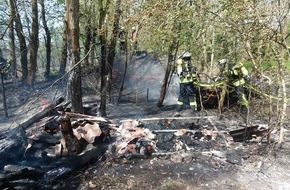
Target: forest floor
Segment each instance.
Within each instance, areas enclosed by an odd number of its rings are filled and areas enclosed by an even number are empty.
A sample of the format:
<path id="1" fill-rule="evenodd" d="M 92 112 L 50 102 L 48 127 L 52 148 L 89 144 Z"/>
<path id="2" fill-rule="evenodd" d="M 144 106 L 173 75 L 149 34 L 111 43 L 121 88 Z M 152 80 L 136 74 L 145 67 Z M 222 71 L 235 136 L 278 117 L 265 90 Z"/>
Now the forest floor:
<path id="1" fill-rule="evenodd" d="M 117 158 L 109 154 L 105 155 L 89 165 L 65 176 L 49 185 L 47 189 L 74 189 L 78 190 L 109 189 L 117 190 L 121 189 L 168 190 L 190 189 L 203 190 L 223 190 L 227 189 L 234 190 L 248 190 L 252 189 L 263 190 L 290 190 L 290 135 L 286 125 L 285 130 L 285 140 L 280 149 L 275 149 L 276 143 L 266 143 L 266 138 L 241 142 L 234 142 L 229 140 L 227 146 L 216 143 L 209 150 L 196 144 L 196 150 L 186 150 L 170 154 L 154 155 L 145 159 L 139 159 Z M 116 104 L 118 89 L 113 93 L 117 95 L 112 98 L 112 103 L 107 104 L 107 117 L 117 123 L 125 119 L 148 119 L 144 127 L 151 129 L 157 125 L 162 126 L 163 118 L 168 118 L 176 116 L 176 102 L 178 89 L 177 80 L 173 78 L 169 87 L 168 93 L 162 107 L 156 107 L 163 74 L 165 68 L 156 57 L 150 55 L 146 58 L 129 62 L 123 94 L 121 100 Z M 7 97 L 9 118 L 4 118 L 2 105 L 0 105 L 0 129 L 6 130 L 17 126 L 36 111 L 39 106 L 50 100 L 54 100 L 66 94 L 66 82 L 59 81 L 58 83 L 47 82 L 37 83 L 33 90 L 11 82 L 7 84 Z M 192 113 L 188 108 L 180 111 L 178 117 L 197 117 L 189 122 L 200 123 L 208 123 L 206 118 L 210 115 L 215 130 L 226 132 L 247 124 L 254 125 L 268 125 L 268 116 L 264 115 L 262 111 L 253 107 L 248 117 L 240 113 L 237 108 L 233 107 L 224 110 L 221 118 L 217 109 L 208 109 Z M 84 106 L 94 106 L 99 103 L 98 94 L 94 82 L 95 76 L 87 75 L 84 81 Z M 224 152 L 227 159 L 223 157 L 205 156 L 200 154 L 188 157 L 191 153 Z M 122 65 L 116 65 L 115 76 L 122 74 Z M 274 133 L 271 138 L 276 142 L 279 137 L 279 133 Z M 174 129 L 178 129 L 178 120 L 173 120 L 176 124 Z M 168 126 L 163 129 L 172 129 Z"/>

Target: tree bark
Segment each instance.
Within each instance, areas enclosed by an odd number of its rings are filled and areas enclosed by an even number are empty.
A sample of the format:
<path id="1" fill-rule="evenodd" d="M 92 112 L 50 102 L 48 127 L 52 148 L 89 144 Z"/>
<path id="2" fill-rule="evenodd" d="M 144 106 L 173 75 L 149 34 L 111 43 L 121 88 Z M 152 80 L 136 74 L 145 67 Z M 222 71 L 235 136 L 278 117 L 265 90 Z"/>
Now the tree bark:
<path id="1" fill-rule="evenodd" d="M 168 57 L 166 69 L 164 78 L 162 84 L 160 95 L 159 99 L 157 103 L 157 107 L 161 107 L 165 98 L 170 74 L 173 72 L 174 68 L 172 64 L 174 61 L 176 54 L 176 52 L 174 56 L 173 52 L 175 51 L 177 52 L 179 44 L 178 37 L 179 36 L 174 36 L 172 40 L 172 42 L 169 46 L 168 51 Z M 180 24 L 174 22 L 173 31 L 177 31 L 176 32 L 177 35 L 180 30 Z"/>
<path id="2" fill-rule="evenodd" d="M 15 9 L 14 9 L 12 4 L 14 3 L 13 0 L 9 0 L 10 8 L 10 13 L 9 30 L 9 35 L 10 41 L 9 45 L 10 49 L 10 58 L 12 69 L 13 76 L 16 80 L 17 76 L 17 69 L 16 58 L 15 41 L 14 24 L 14 22 L 16 15 Z"/>
<path id="3" fill-rule="evenodd" d="M 93 15 L 92 11 L 91 6 L 92 8 L 92 2 L 90 1 L 86 3 L 84 9 L 87 13 L 84 16 L 85 21 L 84 32 L 85 33 L 84 52 L 85 56 L 90 50 L 90 46 L 91 48 L 93 34 L 92 33 L 93 28 L 92 17 L 93 19 L 92 13 Z M 84 65 L 87 67 L 89 67 L 89 56 L 86 56 L 84 60 Z"/>
<path id="4" fill-rule="evenodd" d="M 31 86 L 33 86 L 35 79 L 36 72 L 37 66 L 37 62 L 38 44 L 39 46 L 38 37 L 39 28 L 38 17 L 38 11 L 37 0 L 33 0 L 31 1 L 32 15 L 32 26 L 30 40 L 30 44 L 29 48 L 30 52 L 30 58 L 28 68 L 28 76 L 26 82 Z"/>
<path id="5" fill-rule="evenodd" d="M 101 94 L 100 109 L 99 107 L 100 114 L 102 117 L 106 117 L 106 110 L 107 90 L 108 76 L 107 65 L 107 59 L 106 61 L 107 56 L 107 52 L 106 47 L 107 47 L 106 34 L 105 18 L 107 14 L 107 5 L 111 2 L 109 1 L 105 2 L 108 4 L 104 7 L 103 5 L 104 1 L 102 0 L 98 0 L 99 12 L 100 13 L 99 20 L 99 35 L 101 50 L 101 59 L 100 63 L 101 63 L 100 67 L 101 87 L 100 92 L 101 90 Z"/>
<path id="6" fill-rule="evenodd" d="M 64 25 L 62 35 L 62 42 L 61 55 L 60 66 L 59 70 L 58 77 L 62 77 L 65 73 L 67 62 L 68 45 L 66 44 L 68 43 L 67 40 L 68 40 L 67 37 L 67 24 L 66 19 L 65 17 L 63 24 L 64 22 Z"/>
<path id="7" fill-rule="evenodd" d="M 51 36 L 50 31 L 47 25 L 46 17 L 45 12 L 45 7 L 44 0 L 40 0 L 41 9 L 42 21 L 42 22 L 46 37 L 45 41 L 46 53 L 46 67 L 45 72 L 44 74 L 45 78 L 49 78 L 50 74 L 51 60 Z"/>
<path id="8" fill-rule="evenodd" d="M 67 26 L 68 40 L 69 44 L 69 48 L 71 52 L 72 70 L 70 76 L 70 81 L 71 85 L 69 90 L 70 90 L 72 109 L 73 112 L 83 113 L 82 97 L 81 70 L 81 66 L 79 62 L 80 60 L 80 48 L 79 39 L 80 35 L 79 22 L 80 13 L 79 15 L 79 0 L 66 0 L 66 10 Z"/>
<path id="9" fill-rule="evenodd" d="M 28 75 L 28 66 L 27 68 L 28 62 L 27 54 L 28 52 L 25 37 L 24 35 L 22 23 L 20 17 L 17 6 L 16 0 L 11 0 L 10 2 L 11 10 L 12 8 L 15 12 L 15 28 L 19 41 L 20 50 L 21 54 L 20 57 L 21 55 L 20 61 L 21 63 L 22 77 L 21 79 L 24 83 Z"/>
<path id="10" fill-rule="evenodd" d="M 169 79 L 170 73 L 173 72 L 173 68 L 172 64 L 174 61 L 174 57 L 173 53 L 175 49 L 176 50 L 178 46 L 178 42 L 177 38 L 174 38 L 172 42 L 169 47 L 168 52 L 168 57 L 166 69 L 164 78 L 162 84 L 160 95 L 159 99 L 157 103 L 157 107 L 161 107 L 163 104 L 164 99 L 165 99 L 167 88 L 168 83 Z"/>
<path id="11" fill-rule="evenodd" d="M 108 49 L 108 63 L 109 65 L 108 70 L 109 74 L 108 87 L 109 100 L 111 103 L 112 99 L 112 93 L 111 95 L 112 87 L 112 77 L 114 65 L 114 63 L 116 52 L 116 41 L 118 33 L 119 24 L 121 13 L 120 7 L 121 3 L 121 0 L 117 0 L 116 2 L 114 18 L 113 23 L 113 30 L 111 36 L 110 43 Z"/>

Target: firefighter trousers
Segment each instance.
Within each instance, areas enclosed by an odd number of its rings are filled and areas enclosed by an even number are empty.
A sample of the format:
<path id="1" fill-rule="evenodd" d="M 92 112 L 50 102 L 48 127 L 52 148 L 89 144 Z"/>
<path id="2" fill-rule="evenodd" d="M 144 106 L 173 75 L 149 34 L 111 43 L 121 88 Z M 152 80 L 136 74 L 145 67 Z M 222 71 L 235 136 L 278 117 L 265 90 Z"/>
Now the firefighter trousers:
<path id="1" fill-rule="evenodd" d="M 187 82 L 189 83 L 180 83 L 180 88 L 179 97 L 177 103 L 179 106 L 183 106 L 185 103 L 188 98 L 189 104 L 190 106 L 195 109 L 197 108 L 196 99 L 196 95 L 195 93 L 196 89 L 192 82 Z"/>
<path id="2" fill-rule="evenodd" d="M 234 89 L 235 92 L 238 97 L 238 103 L 242 106 L 246 106 L 244 107 L 248 108 L 248 101 L 247 99 L 245 87 L 242 85 L 238 86 L 235 86 Z"/>

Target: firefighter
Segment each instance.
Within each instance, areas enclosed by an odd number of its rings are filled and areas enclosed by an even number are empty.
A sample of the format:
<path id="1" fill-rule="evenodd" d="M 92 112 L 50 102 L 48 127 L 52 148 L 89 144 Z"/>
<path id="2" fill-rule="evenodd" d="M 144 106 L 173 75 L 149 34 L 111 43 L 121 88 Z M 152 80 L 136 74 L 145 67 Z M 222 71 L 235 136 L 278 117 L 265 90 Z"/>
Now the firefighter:
<path id="1" fill-rule="evenodd" d="M 8 74 L 11 62 L 6 60 L 7 59 L 3 58 L 1 48 L 0 51 L 0 74 L 3 75 L 4 78 L 6 78 Z"/>
<path id="2" fill-rule="evenodd" d="M 120 32 L 119 30 L 118 36 L 120 44 L 120 49 L 121 53 L 124 53 L 126 50 L 126 33 L 123 26 L 122 28 L 121 26 Z"/>
<path id="3" fill-rule="evenodd" d="M 234 89 L 234 93 L 238 96 L 238 102 L 240 106 L 241 104 L 241 110 L 247 112 L 249 107 L 247 98 L 246 94 L 246 90 L 245 86 L 246 82 L 250 79 L 248 70 L 244 67 L 243 63 L 239 62 L 237 64 L 229 66 L 228 73 L 229 86 Z M 220 64 L 223 65 L 224 65 L 228 62 L 224 59 L 222 60 L 220 60 Z"/>
<path id="4" fill-rule="evenodd" d="M 0 72 L 1 80 L 2 94 L 3 104 L 5 115 L 5 117 L 8 117 L 7 105 L 6 101 L 5 88 L 4 83 L 4 79 L 6 79 L 10 66 L 10 61 L 7 62 L 7 60 L 3 58 L 1 48 L 0 50 Z"/>
<path id="5" fill-rule="evenodd" d="M 131 45 L 133 48 L 133 52 L 138 56 L 140 55 L 139 46 L 139 44 L 137 38 L 137 32 L 135 27 L 132 27 L 131 36 L 131 40 L 130 38 L 131 44 Z"/>
<path id="6" fill-rule="evenodd" d="M 196 111 L 197 109 L 196 96 L 194 82 L 196 82 L 196 68 L 192 65 L 191 60 L 191 55 L 189 52 L 185 52 L 182 56 L 182 57 L 177 60 L 177 74 L 179 78 L 180 89 L 177 103 L 178 107 L 178 111 L 181 111 L 186 100 L 188 99 L 189 103 L 190 106 L 192 111 Z"/>

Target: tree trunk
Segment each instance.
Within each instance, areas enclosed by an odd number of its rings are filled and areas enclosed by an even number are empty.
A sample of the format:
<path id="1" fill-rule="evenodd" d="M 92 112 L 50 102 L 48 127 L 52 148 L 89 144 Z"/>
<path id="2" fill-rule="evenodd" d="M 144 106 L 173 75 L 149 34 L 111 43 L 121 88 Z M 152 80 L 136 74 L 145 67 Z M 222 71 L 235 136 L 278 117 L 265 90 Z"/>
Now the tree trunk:
<path id="1" fill-rule="evenodd" d="M 108 80 L 107 63 L 107 59 L 106 61 L 107 56 L 106 45 L 107 47 L 106 36 L 106 32 L 105 19 L 107 12 L 106 13 L 107 7 L 106 5 L 104 8 L 103 4 L 103 0 L 98 0 L 99 12 L 100 13 L 99 20 L 99 35 L 101 50 L 101 59 L 100 64 L 101 70 L 100 68 L 101 85 L 100 92 L 101 90 L 101 94 L 100 109 L 99 107 L 100 114 L 102 117 L 106 117 L 106 109 L 107 91 L 107 84 Z M 110 3 L 110 1 L 108 1 L 105 3 Z"/>
<path id="2" fill-rule="evenodd" d="M 9 35 L 10 41 L 9 45 L 10 51 L 10 57 L 12 68 L 13 78 L 17 79 L 17 69 L 16 58 L 15 41 L 14 24 L 14 20 L 16 16 L 16 14 L 15 10 L 12 5 L 14 3 L 13 0 L 9 0 L 10 8 L 10 16 Z"/>
<path id="3" fill-rule="evenodd" d="M 278 74 L 277 79 L 279 86 L 278 97 L 281 97 L 281 99 L 279 99 L 277 104 L 278 118 L 277 126 L 280 130 L 280 136 L 276 146 L 277 149 L 281 148 L 284 140 L 284 124 L 286 119 L 287 99 L 287 93 L 285 75 L 284 71 L 286 70 L 285 63 L 284 65 L 285 50 L 283 49 L 279 49 L 279 56 L 278 54 L 272 46 L 273 55 L 274 54 L 275 55 L 277 63 L 278 63 Z"/>
<path id="4" fill-rule="evenodd" d="M 22 0 L 22 12 L 23 10 L 22 15 L 25 20 L 26 20 L 26 24 L 23 24 L 26 26 L 28 34 L 28 36 L 31 36 L 31 30 L 30 21 L 29 17 L 27 13 L 27 7 L 26 3 L 30 3 L 28 1 Z M 19 0 L 18 1 L 19 3 Z"/>
<path id="5" fill-rule="evenodd" d="M 16 0 L 11 0 L 11 5 L 10 3 L 11 9 L 15 10 L 15 28 L 19 41 L 20 50 L 21 54 L 20 62 L 21 62 L 22 76 L 22 80 L 24 83 L 28 75 L 28 66 L 27 68 L 28 63 L 27 52 L 28 54 L 26 42 L 23 30 L 23 28 L 18 10 L 16 2 Z"/>
<path id="6" fill-rule="evenodd" d="M 170 73 L 173 72 L 173 68 L 172 64 L 174 61 L 174 57 L 173 53 L 178 47 L 178 39 L 176 38 L 175 37 L 169 47 L 168 52 L 168 59 L 165 74 L 162 84 L 160 95 L 159 99 L 157 103 L 157 106 L 160 107 L 163 105 L 163 101 L 164 101 L 166 95 L 167 87 L 169 79 Z"/>
<path id="7" fill-rule="evenodd" d="M 41 7 L 41 11 L 43 27 L 45 32 L 46 37 L 45 41 L 46 53 L 46 65 L 45 72 L 44 74 L 45 78 L 49 78 L 50 74 L 51 60 L 51 36 L 49 28 L 48 28 L 46 19 L 45 14 L 45 7 L 44 0 L 40 0 Z"/>
<path id="8" fill-rule="evenodd" d="M 128 63 L 128 55 L 126 51 L 125 56 L 124 71 L 123 73 L 122 80 L 119 90 L 117 101 L 116 102 L 117 107 L 121 99 L 123 90 L 124 89 L 124 85 L 127 71 Z M 127 52 L 127 47 L 126 50 Z M 127 41 L 126 42 L 127 44 Z"/>
<path id="9" fill-rule="evenodd" d="M 86 55 L 90 50 L 90 48 L 92 43 L 93 27 L 92 18 L 95 18 L 93 17 L 92 8 L 92 3 L 93 2 L 89 1 L 85 4 L 84 5 L 84 9 L 87 13 L 84 16 L 85 21 L 84 32 L 85 37 L 84 46 L 84 54 Z M 90 58 L 91 57 L 87 56 L 84 59 L 84 64 L 86 68 L 90 68 L 89 64 Z"/>
<path id="10" fill-rule="evenodd" d="M 28 76 L 26 82 L 31 86 L 33 86 L 35 79 L 36 70 L 37 66 L 37 61 L 38 43 L 38 34 L 39 30 L 38 17 L 38 13 L 37 0 L 33 0 L 31 1 L 32 15 L 32 26 L 30 40 L 30 44 L 29 48 L 30 52 L 30 58 L 28 68 Z"/>
<path id="11" fill-rule="evenodd" d="M 67 40 L 67 23 L 65 18 L 64 21 L 64 25 L 62 35 L 62 42 L 61 55 L 60 66 L 59 70 L 58 77 L 62 77 L 65 73 L 67 61 L 68 46 L 67 43 L 68 43 Z"/>
<path id="12" fill-rule="evenodd" d="M 91 44 L 92 39 L 91 28 L 88 24 L 85 28 L 85 37 L 84 50 L 84 54 L 87 54 L 89 52 Z M 86 56 L 84 60 L 84 64 L 87 68 L 89 65 L 89 56 L 88 56 L 87 57 Z M 89 19 L 88 22 L 90 22 Z"/>
<path id="13" fill-rule="evenodd" d="M 80 48 L 79 39 L 80 35 L 79 22 L 80 13 L 79 15 L 79 0 L 66 0 L 66 10 L 67 26 L 68 40 L 69 44 L 69 48 L 71 52 L 72 70 L 70 76 L 70 92 L 72 107 L 72 111 L 74 112 L 83 113 L 82 97 L 81 72 L 81 64 L 79 63 L 80 59 Z"/>
<path id="14" fill-rule="evenodd" d="M 119 23 L 121 12 L 120 8 L 121 0 L 117 0 L 116 3 L 113 25 L 113 30 L 111 36 L 110 43 L 108 49 L 108 63 L 109 65 L 108 70 L 109 74 L 108 87 L 109 101 L 112 102 L 112 79 L 113 81 L 112 77 L 114 65 L 115 56 L 116 52 L 116 41 L 118 33 Z"/>

